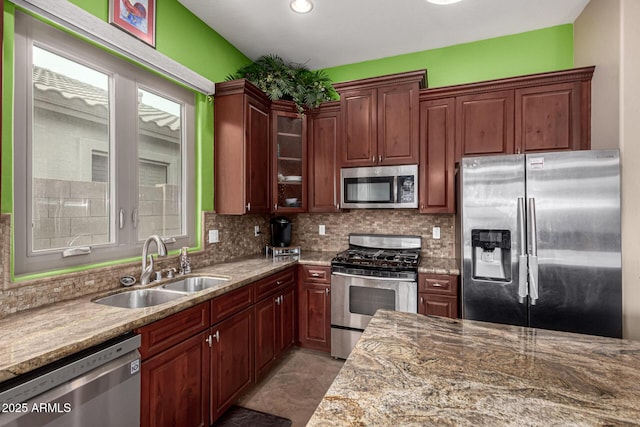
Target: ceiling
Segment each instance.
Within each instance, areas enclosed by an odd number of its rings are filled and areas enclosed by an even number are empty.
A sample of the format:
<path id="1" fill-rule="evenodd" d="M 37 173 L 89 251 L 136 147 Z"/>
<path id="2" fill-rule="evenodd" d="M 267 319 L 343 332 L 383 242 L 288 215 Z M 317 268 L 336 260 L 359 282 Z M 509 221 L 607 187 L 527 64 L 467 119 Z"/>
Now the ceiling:
<path id="1" fill-rule="evenodd" d="M 311 69 L 325 68 L 402 54 L 421 51 L 574 22 L 590 0 L 465 0 L 449 6 L 434 5 L 424 0 L 313 0 L 314 8 L 310 13 L 302 15 L 293 12 L 289 7 L 290 0 L 178 0 L 186 7 L 246 55 L 253 60 L 264 54 L 277 54 L 289 61 L 304 64 Z"/>

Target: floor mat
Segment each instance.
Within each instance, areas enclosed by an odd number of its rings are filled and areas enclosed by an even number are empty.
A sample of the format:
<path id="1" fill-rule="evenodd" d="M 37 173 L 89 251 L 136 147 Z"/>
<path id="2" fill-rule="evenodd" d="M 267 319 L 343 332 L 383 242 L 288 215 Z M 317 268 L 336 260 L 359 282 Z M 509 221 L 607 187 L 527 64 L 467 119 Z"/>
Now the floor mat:
<path id="1" fill-rule="evenodd" d="M 222 417 L 215 422 L 211 427 L 244 427 L 248 426 L 273 427 L 290 427 L 292 424 L 291 420 L 277 416 L 237 406 L 233 406 L 224 413 Z"/>

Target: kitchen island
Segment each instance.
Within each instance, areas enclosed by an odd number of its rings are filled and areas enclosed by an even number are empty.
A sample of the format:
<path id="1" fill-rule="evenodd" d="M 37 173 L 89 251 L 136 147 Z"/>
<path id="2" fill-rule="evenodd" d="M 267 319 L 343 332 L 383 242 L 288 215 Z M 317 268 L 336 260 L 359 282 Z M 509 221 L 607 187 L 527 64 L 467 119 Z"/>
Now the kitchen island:
<path id="1" fill-rule="evenodd" d="M 369 425 L 421 426 L 436 425 L 479 426 L 550 426 L 557 425 L 568 426 L 637 425 L 640 421 L 640 342 L 465 320 L 379 310 L 370 322 L 358 343 L 313 415 L 308 426 Z"/>

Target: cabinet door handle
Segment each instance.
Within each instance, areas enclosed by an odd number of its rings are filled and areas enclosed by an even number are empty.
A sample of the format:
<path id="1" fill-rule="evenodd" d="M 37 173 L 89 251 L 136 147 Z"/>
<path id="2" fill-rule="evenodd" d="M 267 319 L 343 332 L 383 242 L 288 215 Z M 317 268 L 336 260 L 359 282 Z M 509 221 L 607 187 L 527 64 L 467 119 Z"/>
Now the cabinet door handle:
<path id="1" fill-rule="evenodd" d="M 375 156 L 376 155 L 372 156 L 372 164 L 375 164 Z"/>
<path id="2" fill-rule="evenodd" d="M 381 155 L 379 155 L 378 158 L 378 162 L 380 163 L 382 159 Z"/>
<path id="3" fill-rule="evenodd" d="M 281 305 L 282 300 L 282 296 L 278 296 L 275 301 L 275 302 L 277 305 Z"/>
<path id="4" fill-rule="evenodd" d="M 251 210 L 251 206 L 249 201 L 246 206 L 248 212 L 249 211 Z"/>
<path id="5" fill-rule="evenodd" d="M 216 340 L 216 342 L 219 342 L 220 338 L 219 331 L 217 330 L 214 335 L 214 336 Z"/>
<path id="6" fill-rule="evenodd" d="M 337 205 L 336 203 L 336 209 L 339 210 L 340 208 L 339 202 Z"/>
<path id="7" fill-rule="evenodd" d="M 329 288 L 325 288 L 325 293 L 328 295 L 330 293 L 330 289 Z"/>
<path id="8" fill-rule="evenodd" d="M 278 203 L 274 204 L 274 211 L 277 211 L 278 209 L 278 204 L 276 204 Z"/>
<path id="9" fill-rule="evenodd" d="M 423 305 L 424 303 L 424 297 L 421 296 L 420 299 L 420 304 Z"/>
<path id="10" fill-rule="evenodd" d="M 212 335 L 210 335 L 206 338 L 205 342 L 206 341 L 211 349 L 212 346 Z"/>

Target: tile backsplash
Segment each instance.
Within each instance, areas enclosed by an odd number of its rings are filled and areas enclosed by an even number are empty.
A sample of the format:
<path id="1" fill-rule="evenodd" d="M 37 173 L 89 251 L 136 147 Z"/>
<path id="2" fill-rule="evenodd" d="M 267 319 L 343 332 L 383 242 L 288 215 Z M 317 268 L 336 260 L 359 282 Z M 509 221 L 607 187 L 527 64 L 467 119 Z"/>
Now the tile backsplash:
<path id="1" fill-rule="evenodd" d="M 347 248 L 349 233 L 364 233 L 418 235 L 422 236 L 423 256 L 438 258 L 455 258 L 455 215 L 447 214 L 429 215 L 421 214 L 416 210 L 411 209 L 379 210 L 364 209 L 347 211 L 339 213 L 317 214 L 310 213 L 291 215 L 292 225 L 292 244 L 298 246 L 303 250 L 309 250 L 338 252 Z M 432 230 L 435 226 L 440 227 L 441 239 L 432 239 Z M 325 235 L 319 235 L 319 225 L 325 225 Z"/>
<path id="2" fill-rule="evenodd" d="M 422 236 L 423 255 L 438 258 L 455 258 L 454 240 L 455 232 L 455 215 L 421 215 L 415 210 L 353 210 L 339 213 L 323 214 L 308 213 L 287 215 L 292 221 L 292 245 L 299 246 L 305 251 L 321 251 L 338 252 L 347 248 L 349 233 L 407 234 Z M 119 278 L 125 275 L 140 276 L 140 261 L 13 283 L 10 276 L 11 215 L 3 214 L 0 219 L 0 277 L 2 281 L 0 288 L 0 317 L 13 313 L 81 296 L 114 290 L 120 287 Z M 193 269 L 202 268 L 234 258 L 255 254 L 263 254 L 265 246 L 270 241 L 269 215 L 219 215 L 206 211 L 203 215 L 203 250 L 190 253 Z M 178 266 L 177 254 L 158 259 L 157 269 L 165 269 Z M 211 244 L 207 240 L 209 230 L 219 230 L 219 242 Z M 436 226 L 440 227 L 441 239 L 432 239 L 432 229 Z M 318 227 L 325 224 L 326 235 L 319 235 Z M 254 225 L 260 226 L 261 234 L 254 237 Z"/>
<path id="3" fill-rule="evenodd" d="M 98 268 L 19 282 L 11 282 L 10 270 L 11 226 L 11 215 L 3 214 L 0 219 L 0 251 L 1 255 L 0 274 L 2 281 L 0 288 L 0 317 L 13 313 L 85 295 L 103 292 L 120 288 L 119 278 L 125 275 L 140 276 L 141 270 L 140 262 L 131 262 L 118 265 Z M 202 268 L 234 258 L 254 254 L 263 253 L 265 245 L 269 237 L 268 215 L 251 215 L 239 216 L 219 215 L 207 211 L 203 215 L 203 230 L 219 229 L 219 243 L 210 244 L 204 239 L 203 250 L 190 253 L 193 269 Z M 157 259 L 156 270 L 179 266 L 177 254 Z M 254 225 L 259 225 L 263 234 L 254 238 Z"/>

